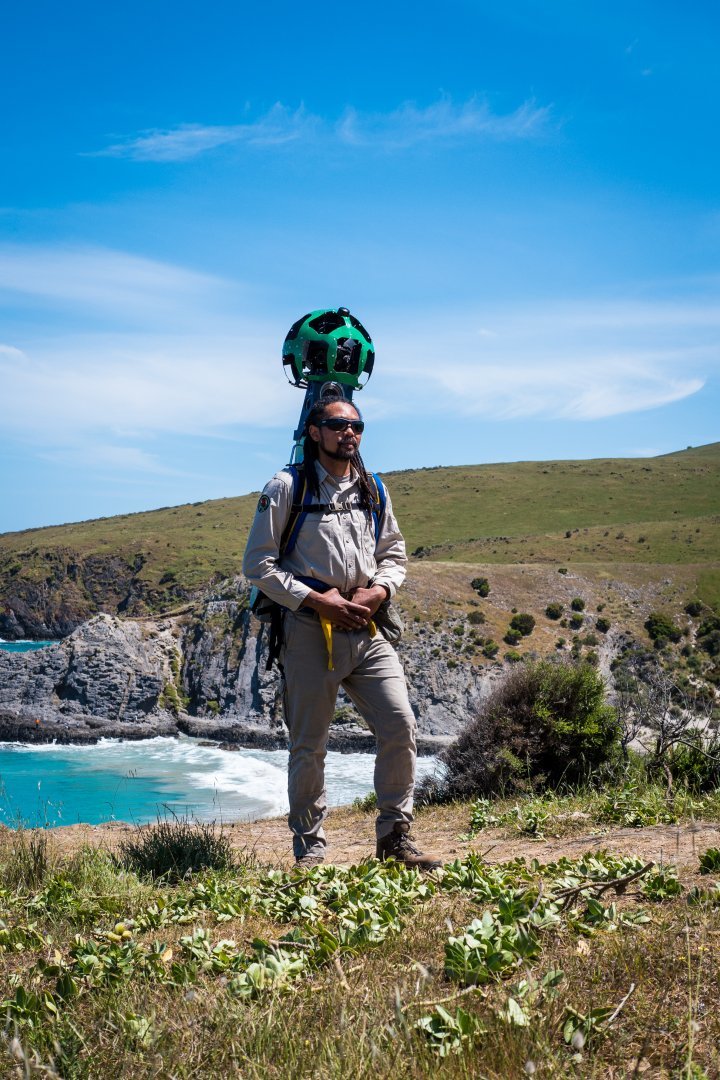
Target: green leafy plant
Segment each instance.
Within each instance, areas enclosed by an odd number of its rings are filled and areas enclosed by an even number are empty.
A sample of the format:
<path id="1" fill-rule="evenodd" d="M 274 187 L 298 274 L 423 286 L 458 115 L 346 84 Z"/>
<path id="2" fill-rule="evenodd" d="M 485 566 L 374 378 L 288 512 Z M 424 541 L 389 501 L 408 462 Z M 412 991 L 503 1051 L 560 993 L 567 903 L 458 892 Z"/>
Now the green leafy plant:
<path id="1" fill-rule="evenodd" d="M 701 854 L 699 858 L 699 863 L 700 873 L 704 874 L 715 873 L 720 873 L 720 848 L 715 847 L 711 847 Z"/>
<path id="2" fill-rule="evenodd" d="M 413 1026 L 425 1036 L 432 1050 L 441 1057 L 461 1052 L 472 1045 L 479 1035 L 484 1034 L 484 1029 L 478 1018 L 459 1007 L 452 1014 L 438 1003 L 431 1014 L 420 1017 Z"/>
<path id="3" fill-rule="evenodd" d="M 586 605 L 584 599 L 576 597 L 571 600 L 571 609 L 576 612 L 580 612 L 584 611 Z"/>
<path id="4" fill-rule="evenodd" d="M 564 610 L 563 605 L 558 602 L 553 602 L 548 604 L 545 610 L 546 617 L 553 620 L 557 620 L 561 618 Z"/>
<path id="5" fill-rule="evenodd" d="M 651 872 L 644 878 L 641 888 L 642 895 L 648 899 L 657 902 L 665 901 L 679 895 L 682 891 L 682 886 L 679 881 L 675 867 L 664 866 L 656 869 Z"/>

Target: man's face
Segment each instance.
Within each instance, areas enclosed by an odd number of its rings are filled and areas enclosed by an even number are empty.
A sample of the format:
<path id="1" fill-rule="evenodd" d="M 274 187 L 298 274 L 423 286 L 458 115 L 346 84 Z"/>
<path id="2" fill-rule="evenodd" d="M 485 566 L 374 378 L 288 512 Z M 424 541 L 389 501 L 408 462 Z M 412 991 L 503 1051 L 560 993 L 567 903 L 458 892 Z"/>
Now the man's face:
<path id="1" fill-rule="evenodd" d="M 362 438 L 362 434 L 355 434 L 349 426 L 340 431 L 332 431 L 325 425 L 318 426 L 310 425 L 309 430 L 310 437 L 319 444 L 319 449 L 334 460 L 349 461 L 358 449 Z M 334 402 L 326 408 L 323 419 L 340 418 L 355 421 L 359 419 L 359 415 L 356 409 L 348 402 Z"/>

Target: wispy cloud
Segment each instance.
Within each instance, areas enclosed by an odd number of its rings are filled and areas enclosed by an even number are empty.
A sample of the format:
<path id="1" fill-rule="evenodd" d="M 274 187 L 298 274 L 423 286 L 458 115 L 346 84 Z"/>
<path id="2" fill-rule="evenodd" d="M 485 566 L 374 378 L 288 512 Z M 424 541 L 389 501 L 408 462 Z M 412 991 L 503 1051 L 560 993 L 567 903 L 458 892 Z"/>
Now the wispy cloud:
<path id="1" fill-rule="evenodd" d="M 537 137 L 549 128 L 551 110 L 531 100 L 525 102 L 512 112 L 504 114 L 494 113 L 486 101 L 476 97 L 458 105 L 446 96 L 438 101 L 424 108 L 410 101 L 387 113 L 366 113 L 350 107 L 337 119 L 329 120 L 310 113 L 302 107 L 292 110 L 278 102 L 264 115 L 252 121 L 230 125 L 184 124 L 172 129 L 147 131 L 97 152 L 99 156 L 124 157 L 140 161 L 171 162 L 185 161 L 219 147 L 234 144 L 253 146 L 277 146 L 300 141 L 305 143 L 322 142 L 323 147 L 338 146 L 390 150 L 405 149 L 425 143 L 445 144 L 483 140 L 505 141 Z"/>
<path id="2" fill-rule="evenodd" d="M 99 469 L 140 473 L 173 471 L 174 463 L 162 448 L 166 436 L 252 436 L 262 428 L 295 425 L 300 396 L 284 391 L 278 356 L 283 328 L 239 316 L 228 300 L 229 283 L 179 268 L 114 252 L 59 253 L 55 262 L 49 250 L 36 262 L 5 250 L 0 262 L 0 287 L 22 289 L 47 305 L 42 339 L 0 343 L 4 435 L 44 453 L 69 455 L 68 462 L 88 455 Z M 378 350 L 376 373 L 362 406 L 375 419 L 391 404 L 393 415 L 412 412 L 431 417 L 484 418 L 511 421 L 531 417 L 589 421 L 656 408 L 695 394 L 718 369 L 717 333 L 720 310 L 713 297 L 707 303 L 599 302 L 518 305 L 505 309 L 445 309 L 398 320 L 368 316 Z M 146 302 L 155 312 L 155 319 L 132 331 L 128 326 L 93 334 L 76 313 L 98 303 L 142 306 Z M 164 315 L 182 309 L 186 318 L 180 333 Z M 214 303 L 220 318 L 207 317 Z"/>
<path id="3" fill-rule="evenodd" d="M 709 376 L 720 368 L 716 338 L 720 315 L 717 304 L 601 303 L 557 304 L 537 309 L 521 306 L 493 315 L 487 312 L 454 314 L 446 312 L 435 320 L 423 319 L 414 335 L 396 339 L 390 326 L 386 346 L 397 360 L 391 379 L 404 381 L 400 407 L 508 420 L 537 417 L 587 421 L 653 409 L 685 398 L 701 390 Z M 440 325 L 452 329 L 437 332 Z"/>
<path id="4" fill-rule="evenodd" d="M 190 302 L 194 307 L 228 287 L 220 279 L 170 264 L 118 251 L 95 247 L 60 247 L 4 244 L 0 249 L 0 296 L 4 292 L 39 302 L 81 308 L 88 322 L 97 311 L 106 316 L 115 312 L 127 324 L 138 318 L 150 318 L 156 323 L 168 316 L 181 316 Z"/>

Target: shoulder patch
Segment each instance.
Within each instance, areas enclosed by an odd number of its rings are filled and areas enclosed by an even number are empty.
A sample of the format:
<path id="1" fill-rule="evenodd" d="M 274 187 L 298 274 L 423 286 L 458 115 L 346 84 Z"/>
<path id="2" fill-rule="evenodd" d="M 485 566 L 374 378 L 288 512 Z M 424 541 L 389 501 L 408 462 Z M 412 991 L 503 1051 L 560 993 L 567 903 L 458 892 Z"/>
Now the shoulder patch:
<path id="1" fill-rule="evenodd" d="M 271 503 L 270 497 L 264 493 L 259 497 L 257 508 L 257 513 L 262 513 L 266 511 L 269 507 Z"/>

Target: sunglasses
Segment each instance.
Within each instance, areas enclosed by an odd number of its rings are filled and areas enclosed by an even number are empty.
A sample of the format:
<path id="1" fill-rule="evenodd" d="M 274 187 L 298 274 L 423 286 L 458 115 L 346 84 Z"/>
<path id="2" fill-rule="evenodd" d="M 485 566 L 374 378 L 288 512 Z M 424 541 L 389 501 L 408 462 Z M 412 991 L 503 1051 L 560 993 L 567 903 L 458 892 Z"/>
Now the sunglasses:
<path id="1" fill-rule="evenodd" d="M 364 430 L 364 421 L 360 420 L 352 420 L 341 417 L 331 417 L 329 418 L 320 420 L 318 426 L 322 427 L 326 427 L 330 430 L 338 433 L 344 431 L 347 427 L 351 427 L 353 434 L 360 435 Z"/>

